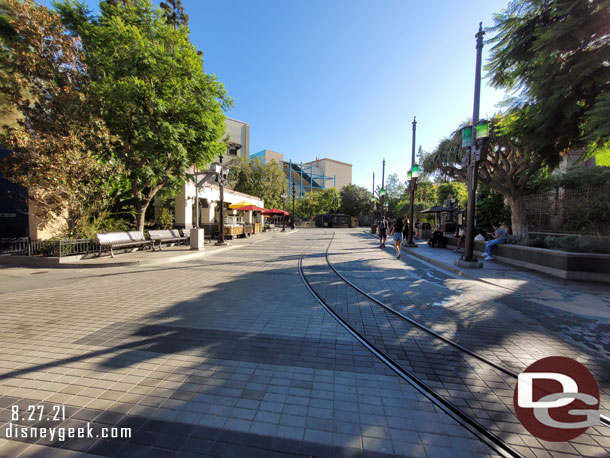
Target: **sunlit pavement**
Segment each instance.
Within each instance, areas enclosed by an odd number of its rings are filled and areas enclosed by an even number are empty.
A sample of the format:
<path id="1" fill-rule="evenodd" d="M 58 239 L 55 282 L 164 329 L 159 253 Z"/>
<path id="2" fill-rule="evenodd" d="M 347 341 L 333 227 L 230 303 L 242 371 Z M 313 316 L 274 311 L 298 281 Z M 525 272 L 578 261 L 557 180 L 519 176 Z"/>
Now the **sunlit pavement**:
<path id="1" fill-rule="evenodd" d="M 95 436 L 105 428 L 130 428 L 131 438 L 34 438 L 0 439 L 0 456 L 81 456 L 85 453 L 106 456 L 415 456 L 486 456 L 493 452 L 390 370 L 337 324 L 304 287 L 297 269 L 299 256 L 306 252 L 305 271 L 320 260 L 311 256 L 324 252 L 331 230 L 305 229 L 287 236 L 270 238 L 209 257 L 172 265 L 59 270 L 41 269 L 6 269 L 0 277 L 0 396 L 2 437 L 9 423 L 59 428 L 82 427 L 89 423 Z M 607 407 L 609 369 L 601 330 L 609 321 L 547 307 L 538 302 L 529 302 L 519 293 L 451 275 L 406 255 L 398 261 L 361 230 L 337 230 L 329 258 L 338 270 L 368 292 L 449 337 L 517 371 L 549 354 L 570 356 L 584 363 L 594 373 L 603 392 L 602 404 Z M 599 434 L 591 442 L 562 445 L 556 453 L 600 456 L 610 444 Z M 513 444 L 528 453 L 541 445 L 514 433 Z M 65 406 L 65 419 L 54 411 L 54 406 Z M 27 406 L 37 409 L 32 417 Z"/>

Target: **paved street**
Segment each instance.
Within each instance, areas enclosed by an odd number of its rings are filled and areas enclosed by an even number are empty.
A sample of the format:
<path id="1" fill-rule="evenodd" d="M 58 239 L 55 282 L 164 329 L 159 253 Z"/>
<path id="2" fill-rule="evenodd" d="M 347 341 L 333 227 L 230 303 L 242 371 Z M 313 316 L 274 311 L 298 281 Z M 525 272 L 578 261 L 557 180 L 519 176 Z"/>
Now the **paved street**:
<path id="1" fill-rule="evenodd" d="M 518 372 L 537 359 L 551 355 L 569 356 L 583 363 L 594 373 L 602 393 L 602 412 L 608 416 L 610 377 L 607 306 L 597 288 L 555 287 L 552 279 L 544 280 L 550 306 L 545 305 L 544 291 L 536 286 L 536 276 L 522 275 L 518 283 L 504 278 L 501 286 L 458 276 L 410 255 L 396 261 L 390 248 L 382 250 L 362 228 L 329 230 L 307 229 L 276 237 L 265 237 L 231 250 L 172 264 L 77 269 L 1 268 L 0 279 L 0 456 L 203 456 L 226 457 L 285 456 L 494 456 L 494 451 L 378 359 L 339 324 L 308 291 L 299 274 L 299 259 L 304 253 L 303 272 L 315 288 L 339 314 L 412 370 L 526 456 L 603 456 L 610 453 L 609 428 L 593 427 L 575 441 L 553 444 L 538 442 L 510 419 L 511 382 L 494 373 L 498 386 L 489 385 L 490 377 L 480 365 L 410 328 L 333 276 L 324 255 L 331 242 L 328 259 L 341 274 L 377 299 L 496 363 Z M 83 427 L 89 422 L 94 437 L 68 438 L 7 438 L 7 425 L 55 428 Z M 466 382 L 487 389 L 485 401 L 463 393 Z M 131 437 L 100 438 L 105 428 L 130 428 Z M 450 387 L 440 366 L 463 379 Z M 588 300 L 595 301 L 596 315 L 582 313 Z M 500 405 L 504 418 L 496 417 Z"/>

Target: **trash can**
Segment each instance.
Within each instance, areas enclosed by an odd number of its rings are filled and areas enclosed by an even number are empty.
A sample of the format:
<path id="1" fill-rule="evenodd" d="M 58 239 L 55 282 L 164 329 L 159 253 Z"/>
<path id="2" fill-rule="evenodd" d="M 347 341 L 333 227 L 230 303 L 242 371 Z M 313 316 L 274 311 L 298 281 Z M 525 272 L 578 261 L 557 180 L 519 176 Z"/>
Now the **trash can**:
<path id="1" fill-rule="evenodd" d="M 376 234 L 377 226 L 378 225 L 372 224 L 371 225 L 371 232 L 372 234 Z"/>
<path id="2" fill-rule="evenodd" d="M 420 239 L 423 240 L 429 240 L 432 234 L 431 225 L 431 224 L 427 222 L 424 222 L 420 224 Z"/>

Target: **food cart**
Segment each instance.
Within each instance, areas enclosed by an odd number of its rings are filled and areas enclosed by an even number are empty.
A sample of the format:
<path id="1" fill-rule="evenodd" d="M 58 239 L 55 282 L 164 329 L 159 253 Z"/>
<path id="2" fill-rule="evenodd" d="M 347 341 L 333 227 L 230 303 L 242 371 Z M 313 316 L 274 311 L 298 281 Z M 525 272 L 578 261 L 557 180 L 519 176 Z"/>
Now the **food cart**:
<path id="1" fill-rule="evenodd" d="M 224 236 L 232 239 L 239 236 L 249 237 L 253 232 L 253 224 L 245 224 L 242 216 L 234 215 L 227 215 L 224 219 Z"/>

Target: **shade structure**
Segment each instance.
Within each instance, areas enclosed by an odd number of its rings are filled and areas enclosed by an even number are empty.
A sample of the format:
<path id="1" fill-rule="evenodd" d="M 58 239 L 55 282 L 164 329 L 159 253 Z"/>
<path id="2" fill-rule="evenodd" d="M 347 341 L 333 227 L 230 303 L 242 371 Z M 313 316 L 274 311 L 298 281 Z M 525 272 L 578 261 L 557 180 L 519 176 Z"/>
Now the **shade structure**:
<path id="1" fill-rule="evenodd" d="M 289 215 L 289 213 L 285 211 L 278 209 L 270 209 L 262 212 L 263 215 Z"/>
<path id="2" fill-rule="evenodd" d="M 229 208 L 232 209 L 238 209 L 238 208 L 250 205 L 254 205 L 249 202 L 245 201 L 241 201 L 243 202 L 236 203 L 229 205 Z"/>
<path id="3" fill-rule="evenodd" d="M 451 208 L 439 206 L 433 206 L 426 210 L 419 213 L 434 213 L 451 212 L 455 212 L 459 209 L 455 208 Z"/>
<path id="4" fill-rule="evenodd" d="M 240 211 L 257 211 L 262 212 L 267 211 L 263 208 L 259 207 L 255 205 L 249 205 L 237 208 L 236 209 Z"/>

